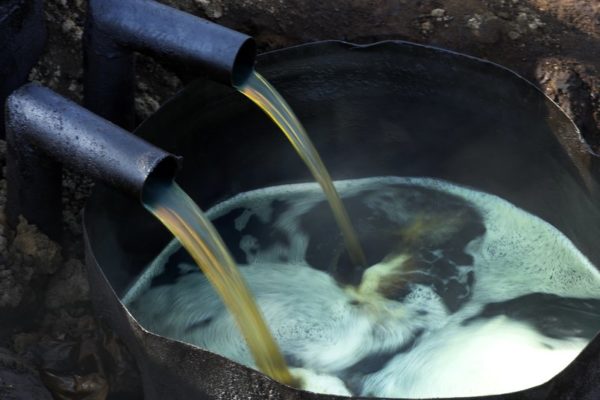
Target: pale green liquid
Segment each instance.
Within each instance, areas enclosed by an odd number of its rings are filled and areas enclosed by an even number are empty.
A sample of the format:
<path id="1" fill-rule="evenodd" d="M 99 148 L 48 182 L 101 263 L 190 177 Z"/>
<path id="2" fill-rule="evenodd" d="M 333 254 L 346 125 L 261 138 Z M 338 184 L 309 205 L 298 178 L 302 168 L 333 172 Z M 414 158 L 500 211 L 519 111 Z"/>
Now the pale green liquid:
<path id="1" fill-rule="evenodd" d="M 278 186 L 242 193 L 208 210 L 207 215 L 216 223 L 229 248 L 245 253 L 245 264 L 240 269 L 278 343 L 295 368 L 291 372 L 298 377 L 298 369 L 312 373 L 313 379 L 303 380 L 303 388 L 313 392 L 381 398 L 461 398 L 518 391 L 547 382 L 569 364 L 600 329 L 600 273 L 572 243 L 553 226 L 498 197 L 434 179 L 417 178 L 377 177 L 337 182 L 338 192 L 373 235 L 368 243 L 368 254 L 380 255 L 381 262 L 364 270 L 359 288 L 347 288 L 326 272 L 330 249 L 312 245 L 330 236 L 335 227 L 306 223 L 319 217 L 326 206 L 317 183 Z M 178 246 L 170 245 L 151 265 L 125 303 L 141 324 L 156 333 L 197 345 L 251 367 L 256 367 L 251 354 L 240 346 L 236 327 L 210 286 L 199 273 L 189 273 L 190 262 L 178 257 L 170 261 Z M 168 269 L 178 277 L 174 282 L 150 283 Z M 195 313 L 173 311 L 173 303 Z"/>

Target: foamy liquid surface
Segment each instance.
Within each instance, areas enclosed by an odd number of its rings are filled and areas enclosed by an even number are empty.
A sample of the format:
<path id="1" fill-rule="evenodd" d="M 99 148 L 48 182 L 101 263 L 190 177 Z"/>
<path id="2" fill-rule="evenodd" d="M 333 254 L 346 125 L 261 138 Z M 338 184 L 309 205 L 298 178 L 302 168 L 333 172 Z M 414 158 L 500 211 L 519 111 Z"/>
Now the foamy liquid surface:
<path id="1" fill-rule="evenodd" d="M 300 184 L 268 188 L 241 194 L 216 206 L 207 212 L 232 252 L 289 364 L 305 377 L 307 388 L 318 392 L 381 397 L 443 397 L 485 395 L 520 390 L 543 383 L 565 368 L 600 329 L 600 274 L 563 234 L 542 220 L 497 197 L 433 179 L 382 177 L 336 182 L 372 266 L 366 270 L 356 270 L 345 257 L 344 244 L 317 184 Z M 166 248 L 131 288 L 123 300 L 143 327 L 162 335 L 194 344 L 254 368 L 253 362 L 235 323 L 208 282 L 174 241 Z"/>

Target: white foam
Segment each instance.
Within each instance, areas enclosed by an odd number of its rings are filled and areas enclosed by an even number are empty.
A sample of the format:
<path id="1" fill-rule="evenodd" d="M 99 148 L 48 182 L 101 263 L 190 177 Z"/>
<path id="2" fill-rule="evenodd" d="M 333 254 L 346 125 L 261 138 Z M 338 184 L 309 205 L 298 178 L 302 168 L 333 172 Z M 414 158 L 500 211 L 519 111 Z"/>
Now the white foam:
<path id="1" fill-rule="evenodd" d="M 384 210 L 392 221 L 407 222 L 407 207 L 388 196 L 392 187 L 408 185 L 436 190 L 462 198 L 481 213 L 487 232 L 468 244 L 465 251 L 474 257 L 474 266 L 458 272 L 474 271 L 475 276 L 471 299 L 455 314 L 449 313 L 439 295 L 430 286 L 416 285 L 403 302 L 379 299 L 356 306 L 351 304 L 357 293 L 342 288 L 327 274 L 312 268 L 304 261 L 310 238 L 300 228 L 297 218 L 323 199 L 319 186 L 311 183 L 273 187 L 240 194 L 210 209 L 207 214 L 213 220 L 239 207 L 245 209 L 233 224 L 241 232 L 254 214 L 264 223 L 271 223 L 288 234 L 290 246 L 276 245 L 257 251 L 256 238 L 244 234 L 240 244 L 250 264 L 240 268 L 277 341 L 288 357 L 317 377 L 340 374 L 368 356 L 393 351 L 413 341 L 415 332 L 424 329 L 426 333 L 409 352 L 398 354 L 382 369 L 365 377 L 357 394 L 394 397 L 468 396 L 507 392 L 541 384 L 565 367 L 585 345 L 586 341 L 549 339 L 526 324 L 502 317 L 465 325 L 460 323 L 479 312 L 486 303 L 504 301 L 534 292 L 584 298 L 600 298 L 600 274 L 563 234 L 549 224 L 498 197 L 434 179 L 380 177 L 334 183 L 342 197 L 377 188 L 377 193 L 367 199 L 367 206 L 375 210 Z M 234 322 L 207 281 L 196 274 L 183 275 L 175 285 L 149 288 L 151 278 L 161 273 L 161 268 L 179 245 L 171 243 L 123 299 L 135 316 L 146 328 L 164 335 L 198 345 L 249 366 L 255 366 Z M 292 204 L 273 222 L 273 200 L 285 201 Z M 287 264 L 276 263 L 283 255 L 290 260 Z M 375 270 L 388 271 L 383 261 Z M 346 389 L 333 383 L 332 391 Z"/>
<path id="2" fill-rule="evenodd" d="M 390 351 L 409 340 L 415 330 L 429 325 L 428 319 L 434 319 L 432 315 L 420 317 L 397 302 L 387 301 L 387 311 L 404 310 L 391 320 L 388 313 L 373 314 L 371 309 L 351 305 L 352 295 L 343 290 L 328 274 L 306 266 L 297 265 L 253 264 L 240 269 L 258 304 L 276 340 L 285 352 L 304 367 L 323 373 L 338 372 L 356 363 L 373 352 Z M 236 328 L 234 320 L 225 310 L 217 295 L 207 282 L 194 274 L 182 276 L 176 286 L 159 286 L 150 290 L 128 305 L 135 316 L 147 329 L 206 348 L 249 366 L 254 366 L 250 355 L 243 341 Z M 205 329 L 191 329 L 187 328 L 209 318 L 213 319 Z M 420 306 L 422 302 L 415 300 L 413 305 Z"/>
<path id="3" fill-rule="evenodd" d="M 351 392 L 346 387 L 343 381 L 336 377 L 331 375 L 317 374 L 313 371 L 301 368 L 291 368 L 290 371 L 293 376 L 301 380 L 303 389 L 309 391 L 316 393 L 327 394 L 342 396 L 351 396 Z"/>
<path id="4" fill-rule="evenodd" d="M 541 335 L 525 324 L 500 316 L 484 322 L 476 323 L 465 327 L 457 324 L 446 326 L 443 330 L 433 331 L 411 351 L 397 356 L 382 370 L 368 377 L 364 383 L 362 395 L 374 395 L 380 397 L 431 398 L 440 396 L 449 397 L 477 396 L 496 393 L 506 393 L 520 390 L 548 381 L 574 359 L 588 342 L 582 339 L 556 340 Z"/>

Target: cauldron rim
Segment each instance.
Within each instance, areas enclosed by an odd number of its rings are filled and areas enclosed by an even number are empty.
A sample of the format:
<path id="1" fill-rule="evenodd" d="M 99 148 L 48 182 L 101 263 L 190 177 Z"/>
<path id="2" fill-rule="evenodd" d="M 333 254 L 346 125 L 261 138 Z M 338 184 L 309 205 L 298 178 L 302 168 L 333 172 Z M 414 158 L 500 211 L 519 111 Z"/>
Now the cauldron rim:
<path id="1" fill-rule="evenodd" d="M 438 46 L 395 39 L 391 40 L 383 40 L 370 43 L 355 43 L 348 41 L 333 39 L 329 39 L 297 44 L 283 48 L 266 51 L 257 55 L 257 64 L 260 69 L 260 63 L 269 63 L 274 61 L 271 58 L 284 54 L 287 58 L 296 51 L 303 51 L 310 48 L 323 48 L 323 46 L 335 46 L 346 50 L 361 51 L 376 51 L 386 46 L 395 47 L 406 47 L 419 48 L 424 50 L 431 51 L 486 65 L 520 80 L 541 95 L 550 103 L 555 106 L 570 123 L 572 127 L 580 136 L 581 148 L 595 158 L 600 158 L 600 154 L 593 151 L 589 144 L 584 140 L 579 129 L 573 119 L 562 108 L 555 100 L 551 98 L 535 84 L 516 71 L 503 65 L 493 61 Z M 190 90 L 192 85 L 187 85 L 160 106 L 159 110 L 143 121 L 135 128 L 134 133 L 144 129 L 145 124 L 151 124 L 153 116 L 160 112 L 163 108 L 167 107 L 181 95 Z"/>

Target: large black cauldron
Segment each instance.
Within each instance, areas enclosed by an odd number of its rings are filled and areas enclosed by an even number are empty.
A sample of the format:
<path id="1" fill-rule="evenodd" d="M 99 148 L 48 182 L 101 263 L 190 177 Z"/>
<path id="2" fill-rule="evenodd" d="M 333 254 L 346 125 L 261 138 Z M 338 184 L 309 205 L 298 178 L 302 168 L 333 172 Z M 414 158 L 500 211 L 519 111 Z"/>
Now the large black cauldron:
<path id="1" fill-rule="evenodd" d="M 574 124 L 549 100 L 532 85 L 510 71 L 488 62 L 438 49 L 400 42 L 385 42 L 363 47 L 339 42 L 324 42 L 286 49 L 261 56 L 257 67 L 284 95 L 305 125 L 335 180 L 382 175 L 437 177 L 496 194 L 555 225 L 596 265 L 600 265 L 600 248 L 594 244 L 600 233 L 597 182 L 597 158 L 582 141 Z M 87 259 L 94 302 L 98 311 L 119 334 L 134 354 L 143 377 L 146 399 L 322 399 L 333 398 L 287 388 L 254 371 L 202 349 L 152 334 L 138 325 L 119 300 L 126 287 L 172 238 L 139 204 L 106 188 L 98 188 L 86 208 L 85 219 Z M 139 135 L 185 159 L 178 182 L 204 209 L 239 192 L 277 184 L 311 180 L 307 170 L 280 133 L 261 111 L 231 88 L 205 81 L 194 82 L 137 129 Z M 600 399 L 600 340 L 598 336 L 568 368 L 545 385 L 517 393 L 486 397 L 490 399 Z"/>

